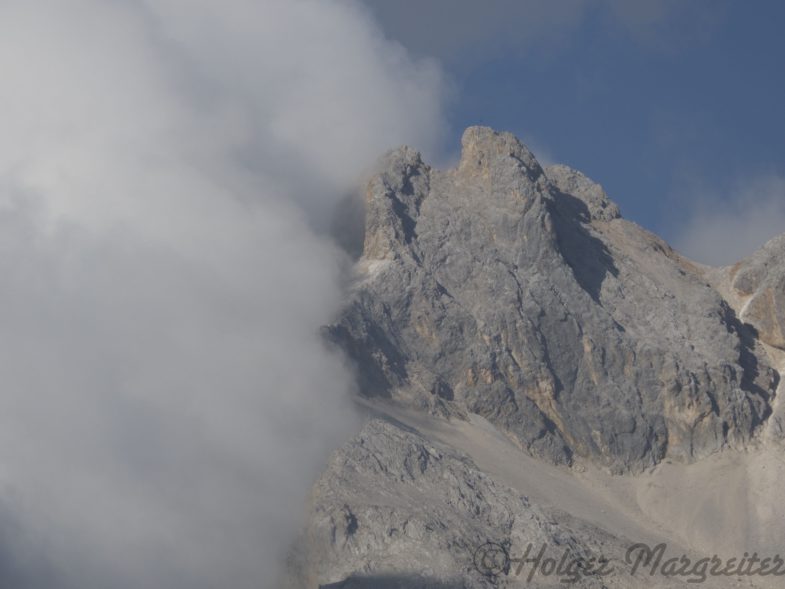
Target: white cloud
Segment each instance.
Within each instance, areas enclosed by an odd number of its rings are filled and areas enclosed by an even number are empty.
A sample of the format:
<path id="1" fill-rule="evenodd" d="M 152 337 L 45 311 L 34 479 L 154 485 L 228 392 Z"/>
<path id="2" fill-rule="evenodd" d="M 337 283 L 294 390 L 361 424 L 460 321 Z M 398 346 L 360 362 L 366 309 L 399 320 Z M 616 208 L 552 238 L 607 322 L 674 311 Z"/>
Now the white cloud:
<path id="1" fill-rule="evenodd" d="M 0 528 L 0 578 L 17 588 L 275 587 L 275 568 L 293 535 L 301 502 L 326 453 L 354 423 L 345 397 L 352 381 L 339 359 L 326 351 L 315 332 L 340 305 L 339 253 L 310 229 L 382 150 L 403 142 L 436 149 L 440 130 L 441 77 L 434 64 L 412 62 L 401 48 L 383 40 L 371 21 L 351 3 L 321 0 L 103 2 L 94 0 L 19 2 L 0 4 L 0 275 Z"/>
<path id="2" fill-rule="evenodd" d="M 751 254 L 771 238 L 785 232 L 785 179 L 774 174 L 750 179 L 736 186 L 732 194 L 717 198 L 695 197 L 693 207 L 686 218 L 679 223 L 673 242 L 675 247 L 697 261 L 713 265 L 730 265 Z"/>

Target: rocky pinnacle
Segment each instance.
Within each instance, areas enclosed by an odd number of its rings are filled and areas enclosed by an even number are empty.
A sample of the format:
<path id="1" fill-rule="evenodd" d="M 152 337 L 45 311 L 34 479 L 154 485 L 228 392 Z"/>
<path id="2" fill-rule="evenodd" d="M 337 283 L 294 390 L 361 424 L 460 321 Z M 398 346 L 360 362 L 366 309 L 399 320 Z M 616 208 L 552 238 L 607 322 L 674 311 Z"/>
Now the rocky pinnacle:
<path id="1" fill-rule="evenodd" d="M 585 459 L 618 472 L 640 471 L 668 457 L 688 462 L 727 447 L 745 447 L 770 415 L 779 377 L 761 343 L 783 347 L 782 256 L 764 254 L 734 271 L 733 287 L 750 299 L 741 314 L 728 304 L 702 268 L 685 259 L 657 237 L 626 220 L 598 184 L 566 165 L 543 167 L 514 135 L 474 126 L 463 134 L 461 159 L 456 168 L 444 171 L 431 168 L 416 150 L 404 147 L 388 153 L 366 188 L 364 245 L 351 295 L 342 316 L 325 331 L 355 363 L 362 396 L 386 398 L 411 407 L 451 416 L 481 415 L 506 434 L 525 452 L 552 462 L 568 464 Z M 780 263 L 779 275 L 767 271 L 770 265 Z M 782 250 L 782 239 L 770 248 Z"/>

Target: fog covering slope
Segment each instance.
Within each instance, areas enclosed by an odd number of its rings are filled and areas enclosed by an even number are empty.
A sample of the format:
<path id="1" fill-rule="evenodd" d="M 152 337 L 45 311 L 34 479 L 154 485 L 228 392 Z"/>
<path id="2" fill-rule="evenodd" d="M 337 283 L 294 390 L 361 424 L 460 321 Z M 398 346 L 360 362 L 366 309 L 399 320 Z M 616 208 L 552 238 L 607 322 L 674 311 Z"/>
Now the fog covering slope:
<path id="1" fill-rule="evenodd" d="M 7 588 L 270 587 L 297 523 L 301 503 L 327 452 L 354 422 L 343 400 L 353 384 L 339 357 L 325 350 L 317 330 L 339 308 L 341 254 L 314 228 L 390 141 L 435 145 L 440 126 L 441 75 L 435 65 L 410 61 L 403 49 L 384 40 L 371 21 L 354 4 L 334 1 L 188 2 L 173 0 L 109 2 L 90 0 L 25 2 L 13 0 L 0 4 L 0 401 L 0 577 Z"/>

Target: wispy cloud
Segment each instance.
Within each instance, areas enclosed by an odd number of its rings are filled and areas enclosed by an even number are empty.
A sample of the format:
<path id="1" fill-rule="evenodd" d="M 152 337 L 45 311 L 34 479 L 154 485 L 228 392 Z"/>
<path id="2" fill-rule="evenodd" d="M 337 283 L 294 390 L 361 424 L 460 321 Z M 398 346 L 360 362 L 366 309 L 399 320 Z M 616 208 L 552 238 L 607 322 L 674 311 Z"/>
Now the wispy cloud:
<path id="1" fill-rule="evenodd" d="M 352 4 L 328 0 L 192 1 L 7 1 L 0 4 L 0 274 L 0 530 L 0 577 L 5 587 L 140 588 L 276 587 L 276 568 L 294 532 L 302 501 L 327 452 L 354 423 L 344 398 L 353 384 L 340 359 L 326 351 L 315 333 L 340 305 L 339 253 L 311 229 L 378 153 L 399 142 L 435 147 L 440 129 L 441 75 L 433 63 L 413 62 L 399 46 L 386 43 L 372 22 Z"/>
<path id="2" fill-rule="evenodd" d="M 766 175 L 750 179 L 734 187 L 731 194 L 698 196 L 691 199 L 694 203 L 688 211 L 686 219 L 674 221 L 677 227 L 673 241 L 675 247 L 697 261 L 713 265 L 729 265 L 752 253 L 770 239 L 785 232 L 785 178 L 775 175 Z"/>

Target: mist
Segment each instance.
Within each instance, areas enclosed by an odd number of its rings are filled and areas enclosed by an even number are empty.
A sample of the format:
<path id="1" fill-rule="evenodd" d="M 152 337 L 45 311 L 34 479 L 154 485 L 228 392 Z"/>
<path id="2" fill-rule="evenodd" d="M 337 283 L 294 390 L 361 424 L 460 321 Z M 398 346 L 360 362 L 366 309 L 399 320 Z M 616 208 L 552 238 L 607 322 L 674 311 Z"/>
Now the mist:
<path id="1" fill-rule="evenodd" d="M 342 358 L 324 347 L 317 330 L 340 309 L 343 254 L 321 231 L 322 220 L 383 150 L 404 143 L 435 151 L 442 133 L 442 75 L 435 63 L 412 60 L 402 47 L 386 40 L 364 10 L 354 3 L 325 0 L 203 1 L 9 1 L 0 4 L 0 275 L 0 579 L 5 587 L 23 588 L 274 587 L 298 524 L 303 502 L 328 453 L 356 426 L 348 398 L 354 384 Z"/>
<path id="2" fill-rule="evenodd" d="M 769 240 L 785 232 L 785 178 L 774 174 L 760 174 L 735 183 L 726 194 L 700 194 L 690 199 L 691 205 L 685 219 L 677 221 L 673 242 L 676 247 L 696 261 L 717 266 L 731 265 L 752 254 Z"/>

